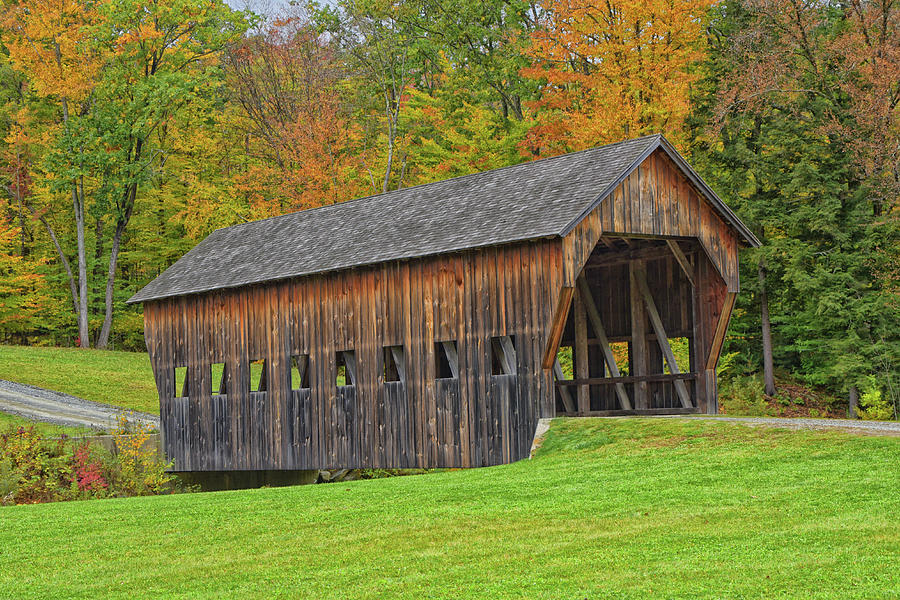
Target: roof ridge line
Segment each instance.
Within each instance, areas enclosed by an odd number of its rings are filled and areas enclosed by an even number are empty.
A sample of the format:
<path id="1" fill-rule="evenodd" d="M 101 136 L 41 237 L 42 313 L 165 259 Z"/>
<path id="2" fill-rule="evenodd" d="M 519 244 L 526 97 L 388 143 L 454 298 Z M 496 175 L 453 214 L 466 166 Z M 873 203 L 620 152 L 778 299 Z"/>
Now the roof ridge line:
<path id="1" fill-rule="evenodd" d="M 550 161 L 555 159 L 577 155 L 597 150 L 604 149 L 655 137 L 661 137 L 661 133 L 655 133 L 608 144 L 587 148 L 573 152 L 554 155 L 487 170 L 448 178 L 420 184 L 413 186 L 359 197 L 324 205 L 303 208 L 287 213 L 266 217 L 215 229 L 209 235 L 225 230 L 283 218 L 300 213 L 309 213 L 319 210 L 331 208 L 365 200 L 372 200 L 407 190 L 422 188 L 465 178 L 512 169 L 521 166 Z"/>

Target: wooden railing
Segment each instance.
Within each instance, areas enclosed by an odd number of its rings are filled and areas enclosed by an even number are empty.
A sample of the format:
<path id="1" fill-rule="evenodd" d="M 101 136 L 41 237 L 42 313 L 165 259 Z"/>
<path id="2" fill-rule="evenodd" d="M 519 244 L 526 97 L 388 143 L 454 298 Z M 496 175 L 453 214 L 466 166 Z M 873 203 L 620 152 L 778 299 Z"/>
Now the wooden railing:
<path id="1" fill-rule="evenodd" d="M 655 374 L 640 376 L 598 377 L 558 380 L 554 383 L 561 392 L 572 387 L 583 386 L 590 387 L 634 384 L 642 382 L 660 384 L 670 383 L 674 386 L 675 382 L 692 382 L 698 379 L 698 373 L 677 373 L 675 374 Z M 653 407 L 649 408 L 620 408 L 605 410 L 588 410 L 584 411 L 570 410 L 564 410 L 557 412 L 561 416 L 613 416 L 638 415 L 689 414 L 698 413 L 694 397 L 690 397 L 692 406 Z"/>

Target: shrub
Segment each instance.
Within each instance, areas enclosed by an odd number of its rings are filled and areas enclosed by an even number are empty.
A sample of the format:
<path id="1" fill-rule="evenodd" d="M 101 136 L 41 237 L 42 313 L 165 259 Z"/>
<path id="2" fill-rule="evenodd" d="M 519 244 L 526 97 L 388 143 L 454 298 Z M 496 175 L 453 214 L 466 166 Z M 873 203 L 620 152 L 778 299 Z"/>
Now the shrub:
<path id="1" fill-rule="evenodd" d="M 65 437 L 55 441 L 44 440 L 43 436 L 33 426 L 13 428 L 0 436 L 0 459 L 8 463 L 11 474 L 7 475 L 7 486 L 16 488 L 4 497 L 5 501 L 19 504 L 71 499 L 73 495 L 72 481 L 73 456 L 66 447 L 67 441 Z"/>
<path id="2" fill-rule="evenodd" d="M 883 395 L 881 391 L 875 385 L 871 385 L 860 395 L 858 413 L 861 418 L 867 420 L 890 420 L 894 418 L 894 412 L 893 407 Z"/>
<path id="3" fill-rule="evenodd" d="M 16 504 L 168 493 L 176 491 L 175 477 L 165 471 L 171 466 L 160 460 L 155 445 L 149 442 L 150 429 L 140 428 L 135 432 L 128 431 L 123 420 L 114 440 L 116 453 L 111 453 L 99 445 L 84 441 L 77 443 L 65 436 L 55 439 L 44 438 L 34 426 L 12 428 L 0 434 L 0 504 Z"/>
<path id="4" fill-rule="evenodd" d="M 737 376 L 739 377 L 723 378 L 719 383 L 719 399 L 721 412 L 730 415 L 757 416 L 772 416 L 772 410 L 766 399 L 762 382 L 758 377 L 750 376 Z"/>
<path id="5" fill-rule="evenodd" d="M 79 491 L 100 494 L 108 490 L 109 485 L 104 474 L 104 465 L 92 455 L 90 445 L 86 442 L 75 448 L 74 455 L 74 474 L 73 479 Z"/>
<path id="6" fill-rule="evenodd" d="M 134 428 L 130 427 L 126 416 L 119 416 L 118 428 L 114 431 L 116 452 L 111 474 L 117 494 L 129 496 L 167 493 L 175 490 L 176 477 L 166 471 L 173 465 L 161 460 L 156 447 L 150 441 L 151 427 L 138 425 Z"/>

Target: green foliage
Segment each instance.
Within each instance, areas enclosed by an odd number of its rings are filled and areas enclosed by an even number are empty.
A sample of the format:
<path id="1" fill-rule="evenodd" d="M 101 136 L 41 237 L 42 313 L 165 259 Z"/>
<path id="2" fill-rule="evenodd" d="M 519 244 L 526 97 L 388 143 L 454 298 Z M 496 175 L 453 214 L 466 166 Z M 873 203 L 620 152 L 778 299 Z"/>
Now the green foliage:
<path id="1" fill-rule="evenodd" d="M 693 419 L 556 419 L 536 458 L 505 466 L 332 484 L 3 508 L 0 547 L 10 550 L 0 554 L 0 596 L 21 598 L 154 596 L 270 598 L 276 596 L 307 598 L 757 598 L 768 597 L 830 599 L 887 597 L 899 584 L 894 566 L 900 535 L 897 526 L 900 440 L 831 432 L 789 431 Z"/>
<path id="2" fill-rule="evenodd" d="M 707 77 L 695 96 L 692 150 L 693 163 L 764 243 L 761 249 L 742 253 L 742 281 L 748 293 L 739 295 L 726 351 L 739 353 L 737 362 L 756 372 L 761 367 L 758 268 L 764 265 L 773 332 L 775 366 L 797 374 L 809 383 L 845 393 L 849 386 L 875 375 L 883 382 L 895 377 L 900 358 L 900 321 L 897 317 L 896 292 L 886 274 L 897 259 L 898 221 L 880 214 L 871 182 L 859 168 L 844 138 L 823 133 L 839 123 L 852 123 L 859 115 L 829 87 L 833 79 L 799 66 L 793 71 L 800 80 L 785 86 L 804 88 L 809 93 L 771 92 L 741 95 L 754 50 L 767 55 L 766 44 L 784 38 L 768 20 L 772 15 L 755 16 L 750 5 L 730 1 L 713 8 L 712 29 L 715 33 L 703 68 Z M 813 29 L 818 42 L 825 45 L 841 20 Z M 834 70 L 838 78 L 839 62 L 821 67 Z M 720 102 L 724 96 L 733 99 L 729 105 Z"/>
<path id="3" fill-rule="evenodd" d="M 860 395 L 858 413 L 860 418 L 868 420 L 888 420 L 896 418 L 895 409 L 888 400 L 879 388 L 876 382 L 870 380 Z"/>
<path id="4" fill-rule="evenodd" d="M 564 380 L 565 379 L 574 379 L 574 371 L 573 348 L 570 346 L 561 346 L 557 353 L 557 359 L 560 365 Z"/>
<path id="5" fill-rule="evenodd" d="M 764 392 L 764 386 L 759 376 L 739 376 L 737 377 L 725 377 L 719 381 L 719 404 L 721 412 L 727 415 L 742 416 L 776 416 L 768 402 Z"/>

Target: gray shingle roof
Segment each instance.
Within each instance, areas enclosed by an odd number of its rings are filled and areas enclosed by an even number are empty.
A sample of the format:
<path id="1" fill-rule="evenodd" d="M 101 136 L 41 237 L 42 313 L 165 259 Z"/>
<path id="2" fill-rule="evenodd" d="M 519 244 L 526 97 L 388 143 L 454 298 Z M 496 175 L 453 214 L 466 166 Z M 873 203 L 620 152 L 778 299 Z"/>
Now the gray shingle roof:
<path id="1" fill-rule="evenodd" d="M 600 200 L 658 146 L 678 155 L 659 134 L 597 148 L 437 182 L 225 228 L 212 233 L 128 301 L 135 302 L 191 294 L 383 262 L 565 234 Z M 734 218 L 733 225 L 746 230 L 722 202 L 712 194 L 723 216 Z M 752 234 L 741 232 L 750 243 L 756 242 Z"/>

